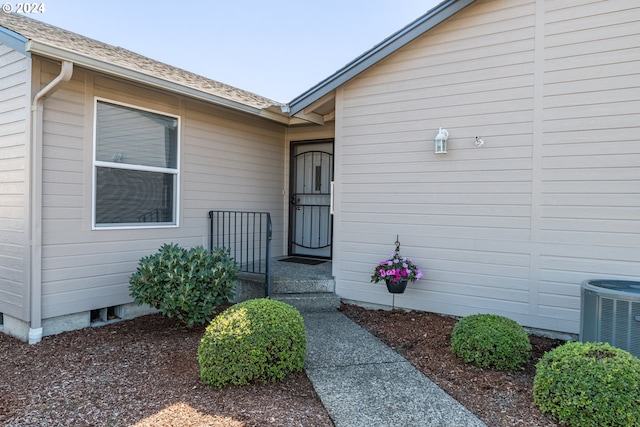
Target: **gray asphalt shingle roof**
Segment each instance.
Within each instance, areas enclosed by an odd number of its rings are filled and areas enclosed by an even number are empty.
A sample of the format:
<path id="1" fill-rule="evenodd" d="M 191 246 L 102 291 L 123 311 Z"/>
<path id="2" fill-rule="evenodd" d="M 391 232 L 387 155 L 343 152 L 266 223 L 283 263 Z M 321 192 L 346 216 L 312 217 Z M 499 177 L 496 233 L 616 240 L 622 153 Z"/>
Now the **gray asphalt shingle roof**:
<path id="1" fill-rule="evenodd" d="M 199 75 L 149 58 L 123 48 L 110 45 L 63 29 L 17 14 L 0 12 L 0 26 L 16 33 L 28 39 L 52 46 L 61 49 L 72 51 L 81 55 L 176 84 L 258 109 L 265 109 L 273 105 L 283 105 L 277 102 L 250 92 L 227 85 Z"/>

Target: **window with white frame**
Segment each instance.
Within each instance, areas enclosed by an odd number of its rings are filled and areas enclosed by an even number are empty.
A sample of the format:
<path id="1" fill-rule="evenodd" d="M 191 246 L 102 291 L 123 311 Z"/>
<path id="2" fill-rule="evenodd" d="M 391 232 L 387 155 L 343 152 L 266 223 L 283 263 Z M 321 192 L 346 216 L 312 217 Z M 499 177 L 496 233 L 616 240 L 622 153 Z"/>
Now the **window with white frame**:
<path id="1" fill-rule="evenodd" d="M 179 169 L 178 152 L 179 118 L 168 115 L 96 99 L 94 166 L 94 224 L 96 228 L 160 226 L 177 226 L 177 198 Z"/>

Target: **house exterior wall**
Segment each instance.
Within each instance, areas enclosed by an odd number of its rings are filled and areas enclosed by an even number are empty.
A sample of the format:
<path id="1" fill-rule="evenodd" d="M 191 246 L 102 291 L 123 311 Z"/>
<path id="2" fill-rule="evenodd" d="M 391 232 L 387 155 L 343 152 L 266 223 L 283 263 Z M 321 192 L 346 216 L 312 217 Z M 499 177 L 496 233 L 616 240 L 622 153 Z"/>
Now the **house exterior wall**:
<path id="1" fill-rule="evenodd" d="M 29 156 L 28 145 L 29 119 L 29 96 L 31 89 L 29 83 L 30 59 L 22 54 L 15 51 L 0 43 L 0 313 L 27 320 L 29 313 L 28 301 L 29 291 L 26 284 L 28 275 L 29 232 L 25 214 L 28 206 L 28 168 Z"/>
<path id="2" fill-rule="evenodd" d="M 42 316 L 46 319 L 83 311 L 129 303 L 128 279 L 135 270 L 139 259 L 157 251 L 162 244 L 174 242 L 186 247 L 208 244 L 208 210 L 248 210 L 271 211 L 274 228 L 273 255 L 282 254 L 283 215 L 282 200 L 283 183 L 284 127 L 238 113 L 230 112 L 180 97 L 131 85 L 76 68 L 72 80 L 64 85 L 45 101 L 44 115 L 42 245 Z M 93 154 L 94 110 L 96 97 L 178 116 L 181 120 L 180 138 L 179 227 L 92 230 Z M 59 70 L 55 64 L 38 61 L 38 72 L 43 82 L 49 82 Z"/>
<path id="3" fill-rule="evenodd" d="M 338 89 L 336 101 L 336 198 L 334 264 L 337 293 L 344 298 L 361 302 L 460 315 L 489 312 L 505 315 L 526 326 L 570 333 L 579 331 L 580 281 L 595 278 L 637 279 L 640 275 L 640 216 L 638 123 L 640 118 L 640 33 L 640 7 L 634 1 L 598 2 L 543 0 L 480 0 Z M 424 270 L 425 278 L 409 286 L 406 293 L 393 297 L 384 286 L 368 283 L 375 264 L 391 253 L 398 234 L 403 255 L 412 257 Z M 450 131 L 448 154 L 434 155 L 433 140 L 440 126 Z M 475 148 L 475 135 L 485 139 L 484 147 Z"/>

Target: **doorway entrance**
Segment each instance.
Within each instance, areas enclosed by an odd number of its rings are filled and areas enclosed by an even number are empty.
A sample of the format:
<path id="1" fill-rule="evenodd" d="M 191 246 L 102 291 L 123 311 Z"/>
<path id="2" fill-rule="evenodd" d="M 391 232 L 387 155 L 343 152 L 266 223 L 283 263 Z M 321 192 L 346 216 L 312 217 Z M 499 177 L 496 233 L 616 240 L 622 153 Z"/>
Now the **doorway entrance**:
<path id="1" fill-rule="evenodd" d="M 330 211 L 331 201 L 331 184 L 333 180 L 333 140 L 316 140 L 291 142 L 290 208 L 289 255 L 296 255 L 323 258 L 331 258 L 332 250 L 332 216 Z"/>

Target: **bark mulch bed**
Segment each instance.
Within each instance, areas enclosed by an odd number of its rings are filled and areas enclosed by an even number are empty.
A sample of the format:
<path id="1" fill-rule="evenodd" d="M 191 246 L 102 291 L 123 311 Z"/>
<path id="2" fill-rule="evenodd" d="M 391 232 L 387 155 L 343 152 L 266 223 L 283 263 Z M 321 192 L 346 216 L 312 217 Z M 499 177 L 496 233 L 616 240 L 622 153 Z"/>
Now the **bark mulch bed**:
<path id="1" fill-rule="evenodd" d="M 474 413 L 490 427 L 502 427 L 525 426 L 529 427 L 560 426 L 555 422 L 547 418 L 533 404 L 532 387 L 535 374 L 535 364 L 544 353 L 565 342 L 564 341 L 531 335 L 530 340 L 532 347 L 531 358 L 524 371 L 509 372 L 486 370 L 467 365 L 453 355 L 450 350 L 451 332 L 458 319 L 433 313 L 398 310 L 389 311 L 381 310 L 367 310 L 354 305 L 343 305 L 341 309 L 343 313 L 398 352 L 440 387 Z"/>
<path id="2" fill-rule="evenodd" d="M 128 321 L 46 337 L 38 345 L 29 345 L 0 333 L 0 426 L 169 426 L 180 427 L 193 426 L 238 427 L 261 426 L 333 426 L 332 422 L 304 373 L 292 376 L 281 382 L 220 389 L 206 387 L 200 382 L 197 349 L 205 327 L 184 329 L 175 321 L 155 314 Z M 341 311 L 400 353 L 441 387 L 486 422 L 489 427 L 514 426 L 558 426 L 533 407 L 531 393 L 535 361 L 546 351 L 562 342 L 532 335 L 533 359 L 524 372 L 509 373 L 481 370 L 463 364 L 449 353 L 449 339 L 455 319 L 430 313 L 374 310 L 344 304 Z"/>
<path id="3" fill-rule="evenodd" d="M 95 426 L 176 427 L 199 426 L 234 427 L 264 426 L 332 426 L 329 417 L 304 373 L 289 377 L 284 382 L 217 389 L 205 386 L 200 382 L 197 349 L 205 327 L 184 329 L 177 322 L 158 315 L 148 315 L 133 320 L 46 337 L 39 344 L 29 345 L 0 333 L 0 426 Z"/>

